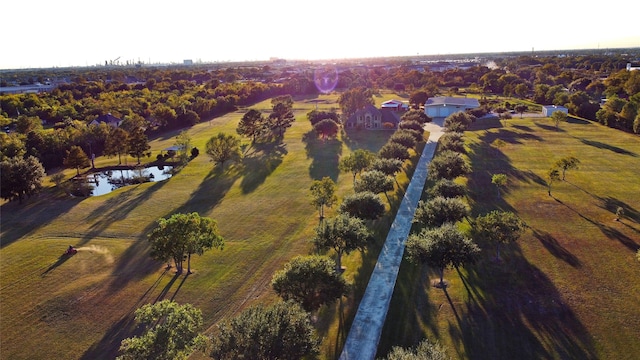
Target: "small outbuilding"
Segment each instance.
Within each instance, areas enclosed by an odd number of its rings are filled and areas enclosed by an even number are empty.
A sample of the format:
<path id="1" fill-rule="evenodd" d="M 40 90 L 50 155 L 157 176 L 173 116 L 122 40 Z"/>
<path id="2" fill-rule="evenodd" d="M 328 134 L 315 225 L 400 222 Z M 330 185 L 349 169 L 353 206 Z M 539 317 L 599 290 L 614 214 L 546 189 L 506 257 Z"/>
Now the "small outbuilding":
<path id="1" fill-rule="evenodd" d="M 568 110 L 566 107 L 553 105 L 548 105 L 550 106 L 543 106 L 542 108 L 542 112 L 543 116 L 548 117 L 549 117 L 554 113 L 552 112 L 560 111 L 566 113 L 564 114 L 568 114 Z"/>
<path id="2" fill-rule="evenodd" d="M 426 115 L 432 118 L 446 117 L 454 113 L 480 107 L 478 99 L 473 98 L 451 97 L 434 97 L 428 99 L 425 104 L 425 111 Z"/>

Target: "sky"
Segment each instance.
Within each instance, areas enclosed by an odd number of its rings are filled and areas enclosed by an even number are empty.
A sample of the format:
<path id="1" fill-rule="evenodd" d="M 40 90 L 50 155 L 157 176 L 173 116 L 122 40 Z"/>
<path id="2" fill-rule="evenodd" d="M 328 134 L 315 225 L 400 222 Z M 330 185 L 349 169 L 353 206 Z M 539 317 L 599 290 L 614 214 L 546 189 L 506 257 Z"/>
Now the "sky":
<path id="1" fill-rule="evenodd" d="M 65 0 L 5 0 L 0 5 L 0 69 L 105 65 L 105 61 L 119 58 L 119 62 L 181 63 L 186 59 L 209 62 L 266 60 L 272 58 L 321 60 L 369 57 L 457 54 L 464 53 L 601 48 L 640 47 L 640 0 L 620 0 L 612 3 L 569 0 L 542 0 L 523 2 L 500 0 L 405 0 L 385 1 L 323 0 L 319 1 L 263 0 L 204 1 L 198 0 L 111 0 L 107 1 Z"/>

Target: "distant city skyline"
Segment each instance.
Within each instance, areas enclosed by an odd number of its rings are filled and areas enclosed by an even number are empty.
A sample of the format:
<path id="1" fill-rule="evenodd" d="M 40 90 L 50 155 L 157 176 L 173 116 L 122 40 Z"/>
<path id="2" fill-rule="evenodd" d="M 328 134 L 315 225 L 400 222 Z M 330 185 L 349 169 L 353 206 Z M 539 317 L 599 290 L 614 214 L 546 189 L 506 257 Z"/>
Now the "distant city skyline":
<path id="1" fill-rule="evenodd" d="M 388 2 L 376 0 L 364 2 L 328 0 L 312 5 L 305 2 L 282 0 L 265 1 L 241 0 L 220 3 L 195 0 L 182 2 L 113 0 L 99 3 L 74 0 L 45 1 L 35 0 L 30 2 L 12 1 L 3 5 L 3 37 L 0 69 L 56 67 L 102 65 L 117 58 L 122 65 L 127 61 L 150 63 L 181 63 L 186 59 L 205 62 L 246 61 L 267 60 L 273 57 L 294 60 L 312 60 L 472 53 L 640 47 L 640 28 L 637 17 L 640 12 L 640 1 L 624 1 L 598 6 L 589 6 L 573 1 L 541 0 L 526 7 L 504 0 L 442 2 L 432 3 L 403 0 Z"/>

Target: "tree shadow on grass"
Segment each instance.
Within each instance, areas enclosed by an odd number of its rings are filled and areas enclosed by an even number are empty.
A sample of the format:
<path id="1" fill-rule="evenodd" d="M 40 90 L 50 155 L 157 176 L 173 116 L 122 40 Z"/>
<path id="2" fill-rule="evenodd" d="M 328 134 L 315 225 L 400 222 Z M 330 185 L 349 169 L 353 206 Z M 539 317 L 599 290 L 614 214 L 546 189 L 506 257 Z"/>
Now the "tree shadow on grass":
<path id="1" fill-rule="evenodd" d="M 536 229 L 532 229 L 535 238 L 555 257 L 564 261 L 573 267 L 578 268 L 582 266 L 581 261 L 574 255 L 562 246 L 552 235 L 548 233 L 543 231 L 539 231 Z"/>
<path id="2" fill-rule="evenodd" d="M 307 156 L 312 162 L 309 167 L 309 174 L 312 179 L 318 180 L 328 176 L 336 183 L 339 175 L 338 165 L 340 157 L 342 153 L 342 141 L 336 138 L 324 140 L 318 138 L 316 132 L 313 130 L 304 134 L 303 139 Z"/>
<path id="3" fill-rule="evenodd" d="M 535 122 L 535 125 L 545 130 L 559 132 L 565 132 L 567 131 L 561 128 L 562 127 L 557 127 L 554 125 L 550 125 L 544 124 L 537 122 Z"/>
<path id="4" fill-rule="evenodd" d="M 628 204 L 618 199 L 607 196 L 608 197 L 597 197 L 601 202 L 600 207 L 609 211 L 613 214 L 615 214 L 618 208 L 622 208 L 625 214 L 620 218 L 626 218 L 640 224 L 640 212 Z"/>
<path id="5" fill-rule="evenodd" d="M 468 358 L 479 359 L 517 358 L 522 359 L 563 358 L 597 359 L 596 352 L 586 328 L 577 318 L 569 306 L 564 303 L 560 294 L 548 277 L 536 267 L 528 262 L 516 246 L 503 252 L 503 261 L 496 262 L 486 257 L 468 271 L 466 282 L 470 289 L 478 287 L 483 295 L 467 302 L 467 312 L 460 317 L 460 325 L 452 330 L 464 345 L 464 352 Z"/>
<path id="6" fill-rule="evenodd" d="M 283 157 L 287 154 L 286 145 L 281 142 L 269 142 L 267 143 L 255 143 L 253 146 L 253 151 L 243 158 L 243 177 L 240 185 L 243 193 L 246 194 L 252 192 L 265 181 L 268 176 L 282 163 Z"/>
<path id="7" fill-rule="evenodd" d="M 0 234 L 0 249 L 11 244 L 16 241 L 33 233 L 42 227 L 54 221 L 60 216 L 68 212 L 84 199 L 79 198 L 54 199 L 43 193 L 40 197 L 28 199 L 21 204 L 16 201 L 9 202 L 0 206 L 0 214 L 2 214 L 2 224 Z"/>
<path id="8" fill-rule="evenodd" d="M 582 138 L 579 140 L 584 144 L 596 147 L 600 149 L 608 150 L 619 154 L 632 156 L 633 157 L 638 157 L 638 154 L 619 147 L 608 144 L 598 141 L 589 140 Z"/>

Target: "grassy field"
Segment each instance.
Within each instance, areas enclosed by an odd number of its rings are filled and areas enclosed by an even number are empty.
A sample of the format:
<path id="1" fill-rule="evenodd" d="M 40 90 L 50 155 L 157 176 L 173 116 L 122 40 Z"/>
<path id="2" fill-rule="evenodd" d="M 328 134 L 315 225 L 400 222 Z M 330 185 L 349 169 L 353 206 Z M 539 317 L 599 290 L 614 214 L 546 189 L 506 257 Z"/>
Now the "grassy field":
<path id="1" fill-rule="evenodd" d="M 413 345 L 425 337 L 441 342 L 453 358 L 478 359 L 636 359 L 640 351 L 640 265 L 634 256 L 640 245 L 640 138 L 586 121 L 571 119 L 557 130 L 550 119 L 513 119 L 503 126 L 497 121 L 479 121 L 465 135 L 473 172 L 466 181 L 470 192 L 468 198 L 474 216 L 496 209 L 513 211 L 527 222 L 529 229 L 516 244 L 503 248 L 502 261 L 496 262 L 493 247 L 480 243 L 484 253 L 478 263 L 461 271 L 447 270 L 444 275 L 450 285 L 445 291 L 431 287 L 430 280 L 437 276 L 429 268 L 403 263 L 378 354 L 383 355 L 394 345 Z M 579 169 L 567 171 L 566 181 L 553 183 L 552 196 L 548 196 L 545 179 L 547 171 L 555 161 L 566 156 L 575 156 L 581 161 Z M 501 199 L 497 197 L 495 188 L 491 183 L 491 174 L 506 173 L 510 181 Z M 508 144 L 498 151 L 488 145 L 496 139 L 501 139 Z M 615 211 L 620 206 L 626 212 L 621 221 L 615 221 Z"/>
<path id="2" fill-rule="evenodd" d="M 351 174 L 340 174 L 337 167 L 339 158 L 360 147 L 377 151 L 386 141 L 391 132 L 356 132 L 323 142 L 308 135 L 312 130 L 305 114 L 316 106 L 322 109 L 338 108 L 336 94 L 297 100 L 294 105 L 297 120 L 279 143 L 260 144 L 247 148 L 243 165 L 216 169 L 204 152 L 206 141 L 218 132 L 235 133 L 235 128 L 245 109 L 194 126 L 187 131 L 202 154 L 168 181 L 126 187 L 103 196 L 84 198 L 63 198 L 52 189 L 22 203 L 3 203 L 0 257 L 0 357 L 8 359 L 65 358 L 97 359 L 114 357 L 122 339 L 136 333 L 132 312 L 141 305 L 163 299 L 192 304 L 202 310 L 210 333 L 219 319 L 234 315 L 251 304 L 277 300 L 269 284 L 273 273 L 294 255 L 310 253 L 314 227 L 318 224 L 318 211 L 310 205 L 309 187 L 314 179 L 329 176 L 338 182 L 339 198 L 352 191 Z M 192 259 L 193 274 L 176 276 L 162 264 L 149 259 L 146 236 L 159 218 L 178 212 L 196 211 L 217 221 L 226 243 L 223 251 L 213 250 Z M 317 322 L 323 341 L 323 351 L 330 359 L 340 348 L 360 292 L 364 289 L 377 254 L 378 244 L 365 254 L 354 253 L 344 258 L 345 275 L 354 285 L 355 295 L 320 314 Z M 177 131 L 151 140 L 153 156 L 174 143 Z M 373 224 L 381 243 L 393 216 L 392 212 Z M 71 258 L 60 257 L 68 245 L 75 245 L 80 251 Z M 116 165 L 117 158 L 96 160 L 97 167 Z M 408 182 L 407 174 L 399 174 L 397 181 L 402 189 Z M 270 109 L 270 101 L 265 101 L 252 107 L 266 111 Z M 376 96 L 377 103 L 393 98 L 393 93 Z M 399 201 L 397 195 L 390 195 L 389 208 Z M 326 210 L 329 217 L 335 212 L 335 208 Z M 71 178 L 74 170 L 64 172 Z M 127 158 L 129 165 L 136 160 Z"/>

